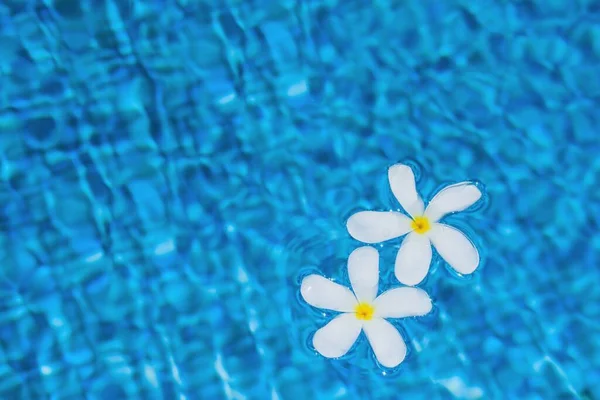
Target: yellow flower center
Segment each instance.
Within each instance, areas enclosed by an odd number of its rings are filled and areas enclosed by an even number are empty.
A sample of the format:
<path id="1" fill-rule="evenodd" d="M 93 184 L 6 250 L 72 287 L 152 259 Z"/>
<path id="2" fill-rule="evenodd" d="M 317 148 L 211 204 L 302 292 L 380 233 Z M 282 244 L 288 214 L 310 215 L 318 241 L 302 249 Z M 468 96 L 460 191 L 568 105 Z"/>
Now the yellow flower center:
<path id="1" fill-rule="evenodd" d="M 355 308 L 355 314 L 357 319 L 367 321 L 372 319 L 374 314 L 375 309 L 374 308 L 371 304 L 365 303 L 359 303 Z"/>
<path id="2" fill-rule="evenodd" d="M 414 218 L 411 224 L 412 229 L 417 233 L 422 234 L 423 234 L 429 231 L 431 227 L 431 224 L 428 218 L 424 216 L 420 216 Z"/>

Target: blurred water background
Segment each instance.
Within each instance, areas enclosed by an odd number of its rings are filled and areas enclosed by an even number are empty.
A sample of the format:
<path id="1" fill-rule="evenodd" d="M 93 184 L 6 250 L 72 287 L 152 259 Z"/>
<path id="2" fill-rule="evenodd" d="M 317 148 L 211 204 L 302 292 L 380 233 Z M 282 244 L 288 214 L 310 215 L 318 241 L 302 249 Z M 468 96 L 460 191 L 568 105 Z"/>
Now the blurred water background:
<path id="1" fill-rule="evenodd" d="M 3 0 L 0 13 L 0 398 L 8 400 L 147 399 L 600 399 L 600 236 L 600 141 L 598 133 L 600 82 L 600 1 L 596 0 L 312 0 L 43 0 Z M 396 209 L 385 178 L 388 165 L 408 159 L 419 165 L 419 187 L 428 199 L 441 184 L 474 178 L 485 184 L 488 197 L 484 209 L 451 218 L 469 231 L 484 256 L 482 268 L 470 279 L 455 278 L 439 263 L 423 286 L 435 299 L 435 313 L 426 319 L 401 322 L 411 353 L 397 374 L 384 375 L 363 345 L 343 361 L 327 361 L 310 350 L 308 338 L 325 320 L 298 300 L 299 279 L 310 270 L 344 281 L 345 258 L 357 245 L 345 231 L 345 219 L 358 209 Z M 382 283 L 391 284 L 396 241 L 382 249 Z"/>

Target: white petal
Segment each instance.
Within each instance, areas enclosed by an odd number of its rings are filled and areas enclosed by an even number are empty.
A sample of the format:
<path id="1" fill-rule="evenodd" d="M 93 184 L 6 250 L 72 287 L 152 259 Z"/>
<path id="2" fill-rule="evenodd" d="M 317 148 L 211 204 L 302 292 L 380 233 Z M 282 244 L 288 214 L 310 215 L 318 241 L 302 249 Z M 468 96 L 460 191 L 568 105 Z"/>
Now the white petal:
<path id="1" fill-rule="evenodd" d="M 455 228 L 441 223 L 435 223 L 429 233 L 429 237 L 440 256 L 454 269 L 461 274 L 470 274 L 475 271 L 479 264 L 480 258 L 477 250 L 472 242 L 461 232 Z"/>
<path id="2" fill-rule="evenodd" d="M 432 310 L 432 303 L 428 294 L 422 289 L 410 287 L 398 287 L 387 291 L 381 294 L 374 302 L 376 315 L 383 318 L 399 318 L 426 315 Z"/>
<path id="3" fill-rule="evenodd" d="M 396 328 L 389 322 L 381 318 L 375 318 L 363 324 L 365 333 L 379 363 L 385 367 L 392 368 L 400 364 L 405 358 L 407 351 L 406 345 L 402 337 Z"/>
<path id="4" fill-rule="evenodd" d="M 413 232 L 405 237 L 397 254 L 395 264 L 395 276 L 402 284 L 413 286 L 419 284 L 425 277 L 429 270 L 432 257 L 432 253 L 430 241 L 427 236 Z"/>
<path id="5" fill-rule="evenodd" d="M 412 230 L 411 225 L 412 220 L 406 216 L 400 213 L 391 211 L 387 212 L 363 211 L 355 214 L 350 217 L 347 222 L 347 229 L 349 233 L 354 239 L 367 243 L 377 243 L 389 240 L 404 235 Z"/>
<path id="6" fill-rule="evenodd" d="M 450 185 L 444 188 L 435 195 L 428 205 L 425 214 L 432 222 L 436 222 L 449 213 L 462 211 L 471 206 L 481 198 L 482 194 L 478 187 L 469 182 L 462 182 L 456 184 Z"/>
<path id="7" fill-rule="evenodd" d="M 371 302 L 377 297 L 379 274 L 379 253 L 375 248 L 368 246 L 356 248 L 351 254 L 348 259 L 348 271 L 351 284 L 354 292 L 358 301 Z"/>
<path id="8" fill-rule="evenodd" d="M 330 358 L 337 358 L 345 355 L 355 342 L 361 332 L 362 324 L 353 314 L 341 314 L 332 320 L 326 325 L 318 330 L 313 337 L 313 345 L 318 352 L 325 357 Z"/>
<path id="9" fill-rule="evenodd" d="M 424 206 L 423 201 L 418 194 L 416 190 L 416 184 L 414 174 L 412 170 L 409 166 L 402 164 L 397 164 L 390 167 L 388 171 L 388 177 L 391 189 L 394 195 L 405 211 L 413 217 L 423 215 Z"/>
<path id="10" fill-rule="evenodd" d="M 301 284 L 301 295 L 306 302 L 314 307 L 344 312 L 353 312 L 357 302 L 355 297 L 351 290 L 332 281 L 321 276 L 312 274 L 304 278 Z"/>

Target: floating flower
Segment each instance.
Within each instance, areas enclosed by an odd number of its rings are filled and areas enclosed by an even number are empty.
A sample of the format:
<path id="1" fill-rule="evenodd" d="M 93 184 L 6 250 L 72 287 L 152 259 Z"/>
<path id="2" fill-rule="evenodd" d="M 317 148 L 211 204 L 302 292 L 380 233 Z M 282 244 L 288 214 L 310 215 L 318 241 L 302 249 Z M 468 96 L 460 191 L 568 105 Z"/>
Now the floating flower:
<path id="1" fill-rule="evenodd" d="M 347 222 L 347 230 L 354 239 L 370 244 L 382 242 L 408 234 L 403 241 L 397 254 L 395 264 L 395 275 L 401 283 L 412 286 L 420 283 L 428 273 L 432 257 L 432 244 L 443 259 L 460 274 L 471 274 L 478 267 L 480 259 L 478 251 L 470 240 L 460 231 L 453 227 L 439 222 L 445 215 L 465 210 L 479 200 L 482 194 L 478 187 L 470 182 L 462 182 L 445 187 L 437 193 L 425 208 L 424 203 L 417 192 L 414 174 L 409 165 L 397 164 L 389 168 L 388 177 L 392 192 L 410 218 L 399 212 L 391 211 L 387 212 L 361 211 L 351 216 Z"/>
<path id="2" fill-rule="evenodd" d="M 432 308 L 432 303 L 427 293 L 419 288 L 401 287 L 389 290 L 378 296 L 379 268 L 379 254 L 375 248 L 367 246 L 354 250 L 350 255 L 348 261 L 348 272 L 353 291 L 319 275 L 310 275 L 304 278 L 301 285 L 301 295 L 306 302 L 314 307 L 342 312 L 316 332 L 313 338 L 313 345 L 320 354 L 328 358 L 339 358 L 348 352 L 363 330 L 380 364 L 388 368 L 396 367 L 404 360 L 407 350 L 404 340 L 398 331 L 386 318 L 400 318 L 426 315 Z"/>

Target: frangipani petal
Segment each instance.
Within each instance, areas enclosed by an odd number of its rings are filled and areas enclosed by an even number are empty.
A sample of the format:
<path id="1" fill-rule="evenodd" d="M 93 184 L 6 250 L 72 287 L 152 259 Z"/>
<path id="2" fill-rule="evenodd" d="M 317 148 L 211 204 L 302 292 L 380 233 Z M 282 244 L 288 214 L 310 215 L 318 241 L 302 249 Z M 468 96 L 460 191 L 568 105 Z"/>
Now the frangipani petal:
<path id="1" fill-rule="evenodd" d="M 325 357 L 330 358 L 337 358 L 346 354 L 353 345 L 361 332 L 362 324 L 353 314 L 341 314 L 332 320 L 325 326 L 317 330 L 313 338 L 313 345 L 318 352 Z"/>
<path id="2" fill-rule="evenodd" d="M 392 211 L 381 212 L 373 211 L 361 211 L 351 216 L 347 222 L 347 229 L 349 233 L 353 238 L 362 242 L 371 244 L 385 241 L 402 236 L 411 231 L 411 219 L 401 213 Z"/>
<path id="3" fill-rule="evenodd" d="M 433 245 L 442 258 L 456 271 L 464 275 L 473 273 L 479 265 L 480 258 L 477 250 L 472 242 L 460 231 L 448 225 L 438 223 L 434 223 L 430 232 L 429 236 Z"/>
<path id="4" fill-rule="evenodd" d="M 355 297 L 351 290 L 319 275 L 312 274 L 304 278 L 301 285 L 301 294 L 304 300 L 309 304 L 318 308 L 344 312 L 353 312 L 357 302 Z"/>
<path id="5" fill-rule="evenodd" d="M 432 222 L 437 222 L 444 216 L 450 213 L 462 211 L 466 209 L 478 201 L 482 197 L 482 193 L 477 186 L 470 182 L 461 182 L 456 184 L 450 185 L 444 188 L 435 195 L 428 205 L 425 211 L 425 215 Z"/>
<path id="6" fill-rule="evenodd" d="M 407 351 L 406 345 L 402 337 L 396 328 L 392 324 L 381 318 L 375 318 L 363 324 L 364 331 L 377 359 L 382 366 L 389 368 L 393 368 L 399 365 L 405 358 Z"/>
<path id="7" fill-rule="evenodd" d="M 351 284 L 355 295 L 359 302 L 372 302 L 377 297 L 379 277 L 379 253 L 375 248 L 368 246 L 356 248 L 350 255 L 348 261 L 348 271 Z"/>
<path id="8" fill-rule="evenodd" d="M 429 270 L 432 257 L 432 253 L 430 241 L 426 236 L 414 232 L 407 235 L 403 241 L 397 254 L 395 264 L 395 276 L 400 282 L 406 285 L 413 286 L 419 284 L 425 277 Z"/>
<path id="9" fill-rule="evenodd" d="M 383 318 L 400 318 L 426 315 L 432 310 L 432 303 L 428 294 L 422 289 L 410 287 L 399 287 L 387 291 L 383 293 L 374 301 L 375 311 L 376 315 Z"/>
<path id="10" fill-rule="evenodd" d="M 405 211 L 413 217 L 422 215 L 424 210 L 424 205 L 423 201 L 417 193 L 416 188 L 415 176 L 412 170 L 408 165 L 401 164 L 397 164 L 390 167 L 388 171 L 388 177 L 391 189 L 394 195 Z"/>

